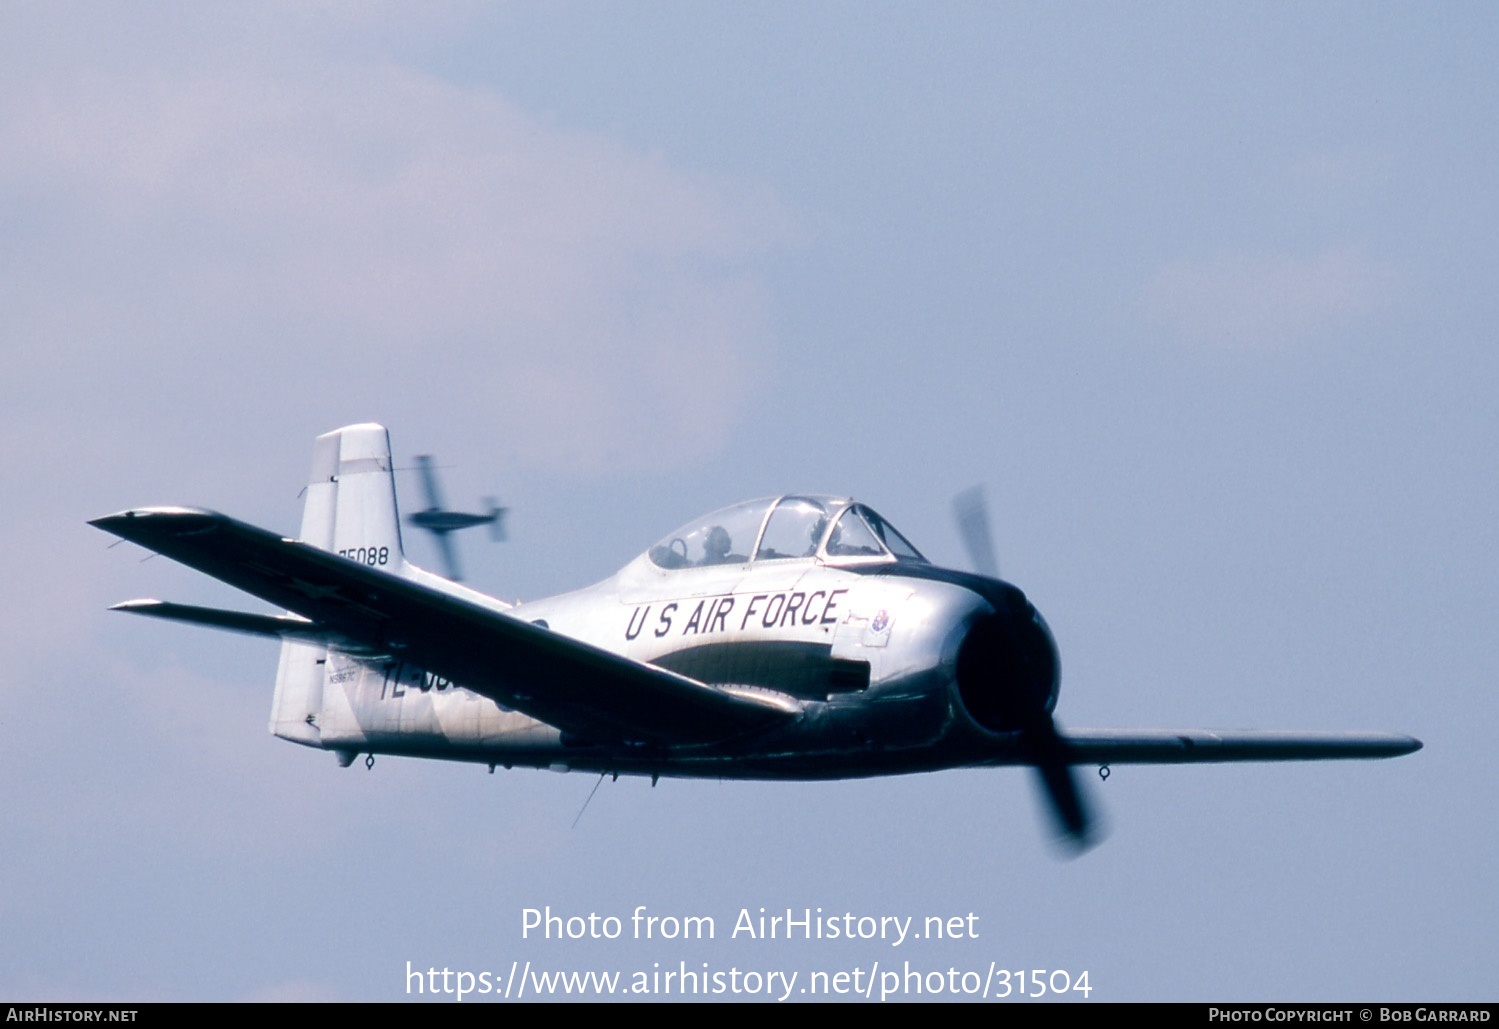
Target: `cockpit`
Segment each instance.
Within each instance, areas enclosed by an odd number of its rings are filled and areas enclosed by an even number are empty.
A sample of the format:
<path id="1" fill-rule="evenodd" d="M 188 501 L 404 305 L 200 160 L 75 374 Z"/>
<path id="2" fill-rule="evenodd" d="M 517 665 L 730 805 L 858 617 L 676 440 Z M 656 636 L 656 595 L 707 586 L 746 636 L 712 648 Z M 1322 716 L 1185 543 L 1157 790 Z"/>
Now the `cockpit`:
<path id="1" fill-rule="evenodd" d="M 871 509 L 850 499 L 811 495 L 791 495 L 750 501 L 718 511 L 682 526 L 647 551 L 650 562 L 666 570 L 771 561 L 818 559 L 830 564 L 912 561 L 925 563 L 925 558 L 897 530 Z"/>

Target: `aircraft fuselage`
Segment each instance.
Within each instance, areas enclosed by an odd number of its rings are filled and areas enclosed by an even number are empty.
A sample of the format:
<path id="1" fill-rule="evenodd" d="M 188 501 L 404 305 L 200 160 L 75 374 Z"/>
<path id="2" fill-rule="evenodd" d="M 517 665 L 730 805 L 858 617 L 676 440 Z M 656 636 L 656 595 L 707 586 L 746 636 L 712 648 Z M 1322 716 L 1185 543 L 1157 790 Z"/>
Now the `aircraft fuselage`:
<path id="1" fill-rule="evenodd" d="M 778 691 L 802 700 L 803 710 L 791 725 L 712 744 L 658 747 L 579 740 L 399 659 L 381 664 L 346 657 L 326 678 L 319 746 L 351 753 L 391 753 L 498 764 L 638 774 L 735 778 L 840 778 L 1022 760 L 1011 733 L 987 731 L 968 715 L 957 687 L 957 657 L 970 623 L 993 607 L 973 589 L 953 583 L 787 562 L 764 570 L 727 565 L 662 576 L 639 560 L 611 579 L 581 591 L 514 607 L 508 614 L 579 640 L 710 683 Z M 345 719 L 329 720 L 330 688 Z"/>

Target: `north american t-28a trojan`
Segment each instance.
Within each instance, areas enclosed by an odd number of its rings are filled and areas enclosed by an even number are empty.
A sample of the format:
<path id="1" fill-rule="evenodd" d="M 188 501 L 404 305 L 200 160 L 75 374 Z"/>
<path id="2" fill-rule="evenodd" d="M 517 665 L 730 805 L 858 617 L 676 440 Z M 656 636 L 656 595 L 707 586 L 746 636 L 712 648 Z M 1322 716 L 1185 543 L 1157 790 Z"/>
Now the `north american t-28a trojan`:
<path id="1" fill-rule="evenodd" d="M 91 523 L 241 589 L 287 612 L 256 614 L 140 599 L 115 606 L 119 610 L 278 639 L 282 644 L 269 727 L 282 739 L 334 752 L 345 766 L 361 755 L 388 754 L 614 774 L 742 779 L 833 779 L 985 766 L 1029 765 L 1037 770 L 1063 838 L 1082 846 L 1092 837 L 1092 819 L 1072 773 L 1073 766 L 1390 757 L 1420 749 L 1419 740 L 1389 733 L 1310 733 L 1200 730 L 1059 730 L 1052 715 L 1061 682 L 1058 653 L 1049 627 L 1021 590 L 997 577 L 936 567 L 874 510 L 845 497 L 786 495 L 742 503 L 689 522 L 600 584 L 556 597 L 512 605 L 413 566 L 404 557 L 388 433 L 367 423 L 336 430 L 317 439 L 299 536 L 292 539 L 201 508 L 149 507 L 112 514 Z"/>

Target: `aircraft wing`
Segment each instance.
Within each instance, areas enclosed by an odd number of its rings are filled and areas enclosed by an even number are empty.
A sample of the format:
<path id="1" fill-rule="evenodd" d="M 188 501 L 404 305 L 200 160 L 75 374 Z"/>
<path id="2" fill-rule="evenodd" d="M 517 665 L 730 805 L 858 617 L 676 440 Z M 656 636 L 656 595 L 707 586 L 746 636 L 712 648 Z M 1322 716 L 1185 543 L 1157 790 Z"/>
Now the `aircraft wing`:
<path id="1" fill-rule="evenodd" d="M 1252 761 L 1257 762 L 1384 758 L 1406 754 L 1421 749 L 1422 743 L 1412 737 L 1384 732 L 1336 732 L 1314 733 L 1286 731 L 1214 730 L 1137 730 L 1085 729 L 1064 732 L 1071 764 L 1172 764 Z"/>
<path id="2" fill-rule="evenodd" d="M 143 613 L 258 634 L 347 640 L 365 654 L 400 656 L 501 704 L 539 719 L 583 741 L 676 744 L 712 742 L 784 724 L 801 710 L 793 699 L 776 694 L 729 691 L 574 640 L 512 616 L 210 511 L 184 508 L 145 508 L 100 518 L 93 525 L 192 567 L 305 618 L 308 622 L 175 605 L 130 608 Z"/>

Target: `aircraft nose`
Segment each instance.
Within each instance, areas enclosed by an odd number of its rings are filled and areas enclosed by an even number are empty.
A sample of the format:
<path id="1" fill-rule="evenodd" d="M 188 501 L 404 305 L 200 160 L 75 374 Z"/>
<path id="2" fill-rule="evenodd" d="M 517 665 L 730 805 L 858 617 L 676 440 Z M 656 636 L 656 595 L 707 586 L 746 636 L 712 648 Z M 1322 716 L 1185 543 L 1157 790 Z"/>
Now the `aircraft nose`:
<path id="1" fill-rule="evenodd" d="M 1019 731 L 1034 722 L 1037 712 L 1048 712 L 1054 707 L 1059 689 L 1060 663 L 1054 640 L 1043 618 L 1018 589 L 1011 587 L 989 598 L 992 609 L 973 618 L 957 654 L 956 675 L 959 697 L 967 712 L 980 725 L 993 732 Z"/>
<path id="2" fill-rule="evenodd" d="M 1059 691 L 1060 667 L 1055 642 L 1043 618 L 1018 590 L 1007 586 L 1001 591 L 991 591 L 991 610 L 974 618 L 959 649 L 956 672 L 959 698 L 973 721 L 994 733 L 1014 733 L 1021 758 L 1035 769 L 1061 836 L 1079 850 L 1091 844 L 1091 817 L 1072 769 L 1071 747 L 1057 729 L 1051 714 Z"/>

